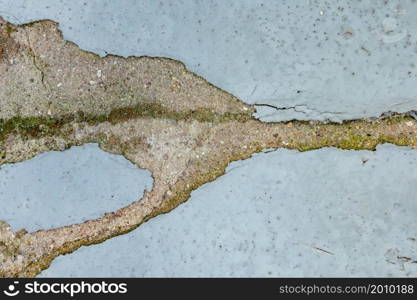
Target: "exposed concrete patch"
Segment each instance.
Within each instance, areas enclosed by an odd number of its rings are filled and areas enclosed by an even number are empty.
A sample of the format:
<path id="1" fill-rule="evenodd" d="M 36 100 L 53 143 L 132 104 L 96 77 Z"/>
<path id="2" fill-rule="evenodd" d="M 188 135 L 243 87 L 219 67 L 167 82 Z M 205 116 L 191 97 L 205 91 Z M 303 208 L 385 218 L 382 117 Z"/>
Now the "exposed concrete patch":
<path id="1" fill-rule="evenodd" d="M 39 155 L 30 160 L 10 165 L 4 165 L 0 167 L 0 192 L 1 206 L 0 219 L 9 223 L 14 231 L 24 228 L 31 232 L 42 229 L 50 229 L 82 222 L 89 219 L 98 218 L 105 214 L 127 205 L 142 197 L 144 190 L 152 190 L 152 180 L 148 171 L 139 169 L 121 156 L 110 154 L 99 149 L 96 145 L 88 144 L 80 147 L 75 147 L 62 152 L 53 151 Z"/>
<path id="2" fill-rule="evenodd" d="M 127 0 L 123 2 L 107 0 L 79 0 L 65 1 L 43 0 L 41 5 L 38 1 L 16 0 L 0 0 L 0 9 L 10 21 L 23 23 L 46 18 L 59 21 L 66 39 L 74 42 L 84 49 L 105 55 L 116 54 L 127 57 L 144 55 L 168 57 L 184 62 L 189 69 L 202 76 L 217 86 L 230 92 L 247 103 L 266 103 L 278 107 L 305 105 L 302 113 L 291 110 L 270 111 L 268 118 L 261 115 L 262 120 L 275 121 L 297 119 L 330 120 L 337 121 L 367 117 L 376 117 L 386 111 L 404 112 L 417 109 L 416 63 L 417 57 L 417 4 L 411 0 L 363 0 L 310 1 L 300 0 L 277 1 L 273 0 L 246 0 L 233 2 L 218 0 L 169 2 Z"/>
<path id="3" fill-rule="evenodd" d="M 49 277 L 62 276 L 169 277 L 176 276 L 221 277 L 225 276 L 264 277 L 288 276 L 329 277 L 374 277 L 405 276 L 414 277 L 417 271 L 417 264 L 413 262 L 417 257 L 416 181 L 417 152 L 407 147 L 397 147 L 390 145 L 381 145 L 374 151 L 344 151 L 328 148 L 301 153 L 282 149 L 266 154 L 256 154 L 250 159 L 231 163 L 222 177 L 195 190 L 188 201 L 168 214 L 159 216 L 130 233 L 91 247 L 84 247 L 70 255 L 58 257 L 41 275 Z M 112 260 L 106 259 L 111 252 Z"/>
<path id="4" fill-rule="evenodd" d="M 10 53 L 0 66 L 0 71 L 4 76 L 0 77 L 0 108 L 0 119 L 8 119 L 17 115 L 21 117 L 62 117 L 66 115 L 79 113 L 96 115 L 107 114 L 112 110 L 123 107 L 148 104 L 159 105 L 175 112 L 205 109 L 214 113 L 224 114 L 233 112 L 247 114 L 255 110 L 248 105 L 244 104 L 234 97 L 209 84 L 203 79 L 187 71 L 182 63 L 168 59 L 146 57 L 125 59 L 121 57 L 111 56 L 101 58 L 95 54 L 82 51 L 74 44 L 64 40 L 55 22 L 50 21 L 36 22 L 16 27 L 0 19 L 1 38 L 19 46 L 19 51 L 9 51 Z M 24 105 L 21 99 L 25 99 Z"/>
<path id="5" fill-rule="evenodd" d="M 19 50 L 0 64 L 0 70 L 5 76 L 0 78 L 0 99 L 2 103 L 0 130 L 0 164 L 22 161 L 49 150 L 62 150 L 75 145 L 97 142 L 103 150 L 124 156 L 135 164 L 152 172 L 154 183 L 152 191 L 145 193 L 142 199 L 101 218 L 74 225 L 29 233 L 24 231 L 14 232 L 5 223 L 0 230 L 0 276 L 34 276 L 47 267 L 56 256 L 74 251 L 82 246 L 94 244 L 130 231 L 155 216 L 169 211 L 188 199 L 194 189 L 221 176 L 230 162 L 247 158 L 265 149 L 282 147 L 304 151 L 331 146 L 344 149 L 374 149 L 378 144 L 387 143 L 417 147 L 416 120 L 404 114 L 375 120 L 356 120 L 339 124 L 295 121 L 286 123 L 263 123 L 250 117 L 255 109 L 186 70 L 182 64 L 168 59 L 143 57 L 126 59 L 113 56 L 103 58 L 80 50 L 74 44 L 64 41 L 54 22 L 48 21 L 37 22 L 21 26 L 14 26 L 2 21 L 1 36 L 12 40 L 19 45 Z"/>

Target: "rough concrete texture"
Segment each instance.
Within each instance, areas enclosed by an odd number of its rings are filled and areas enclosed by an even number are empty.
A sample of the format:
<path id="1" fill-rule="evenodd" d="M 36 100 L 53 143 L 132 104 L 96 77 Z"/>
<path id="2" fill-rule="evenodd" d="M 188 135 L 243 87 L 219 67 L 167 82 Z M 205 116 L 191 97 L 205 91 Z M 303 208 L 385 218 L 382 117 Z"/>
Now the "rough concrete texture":
<path id="1" fill-rule="evenodd" d="M 0 19 L 0 26 L 3 52 L 0 57 L 2 61 L 0 72 L 5 76 L 0 77 L 0 95 L 1 103 L 0 118 L 7 119 L 16 115 L 23 117 L 46 117 L 77 113 L 101 115 L 106 114 L 115 109 L 134 105 L 157 105 L 175 112 L 206 109 L 214 113 L 247 112 L 251 109 L 227 93 L 220 93 L 218 89 L 210 85 L 203 79 L 187 71 L 183 64 L 169 59 L 150 58 L 144 57 L 140 59 L 110 56 L 103 58 L 91 53 L 81 52 L 76 45 L 64 40 L 55 22 L 50 21 L 38 22 L 17 28 L 7 24 Z"/>
<path id="2" fill-rule="evenodd" d="M 142 196 L 144 190 L 152 189 L 152 180 L 148 171 L 139 169 L 121 156 L 110 154 L 99 149 L 96 145 L 89 144 L 79 147 L 73 147 L 66 151 L 59 152 L 53 151 L 39 155 L 30 160 L 14 164 L 4 165 L 0 168 L 0 194 L 1 204 L 0 219 L 10 224 L 12 229 L 16 231 L 23 228 L 29 231 L 59 227 L 81 222 L 102 216 L 104 213 L 116 210 L 133 202 Z"/>
<path id="3" fill-rule="evenodd" d="M 201 187 L 192 193 L 190 200 L 170 213 L 155 218 L 129 234 L 112 239 L 102 244 L 83 248 L 69 255 L 57 258 L 40 276 L 138 276 L 262 276 L 415 276 L 417 269 L 417 223 L 416 214 L 417 151 L 383 144 L 375 152 L 365 151 L 344 151 L 328 148 L 302 153 L 282 149 L 266 154 L 257 154 L 251 159 L 232 163 L 226 170 L 226 175 Z M 110 253 L 112 259 L 105 259 Z"/>
<path id="4" fill-rule="evenodd" d="M 283 1 L 266 0 L 224 1 L 218 0 L 196 1 L 140 1 L 82 0 L 66 1 L 44 0 L 41 4 L 37 1 L 13 0 L 0 0 L 0 11 L 9 21 L 24 23 L 35 20 L 47 18 L 60 22 L 65 38 L 74 42 L 84 49 L 102 54 L 118 54 L 123 56 L 140 55 L 169 57 L 184 62 L 189 69 L 246 102 L 273 105 L 259 107 L 257 116 L 266 121 L 298 119 L 339 120 L 376 116 L 388 111 L 404 112 L 417 109 L 416 65 L 417 53 L 417 5 L 414 0 L 316 1 L 293 0 Z"/>
<path id="5" fill-rule="evenodd" d="M 326 147 L 361 150 L 365 149 L 374 150 L 378 144 L 389 143 L 417 148 L 416 122 L 412 113 L 369 120 L 356 120 L 338 124 L 294 121 L 283 123 L 264 123 L 251 117 L 256 107 L 244 103 L 233 96 L 211 85 L 200 77 L 186 70 L 183 64 L 169 59 L 144 57 L 123 58 L 114 56 L 100 57 L 81 50 L 72 43 L 64 41 L 54 22 L 45 21 L 19 26 L 1 21 L 0 36 L 1 45 L 0 70 L 2 75 L 0 89 L 1 108 L 0 139 L 0 164 L 13 163 L 25 160 L 45 151 L 66 149 L 72 146 L 98 142 L 100 148 L 108 152 L 122 155 L 138 166 L 151 171 L 154 184 L 152 190 L 145 193 L 141 199 L 99 218 L 78 224 L 33 232 L 11 230 L 7 223 L 2 223 L 0 230 L 0 276 L 34 276 L 47 267 L 56 256 L 72 252 L 83 246 L 100 243 L 115 236 L 129 232 L 146 221 L 162 213 L 168 212 L 189 198 L 191 191 L 221 176 L 230 162 L 247 158 L 256 152 L 271 148 L 286 148 L 304 151 Z"/>

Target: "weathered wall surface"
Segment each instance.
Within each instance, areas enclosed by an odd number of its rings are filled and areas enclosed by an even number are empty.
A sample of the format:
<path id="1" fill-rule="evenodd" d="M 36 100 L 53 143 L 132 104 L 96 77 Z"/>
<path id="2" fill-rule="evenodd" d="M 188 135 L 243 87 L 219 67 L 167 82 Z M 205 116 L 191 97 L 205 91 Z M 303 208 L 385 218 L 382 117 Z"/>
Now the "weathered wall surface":
<path id="1" fill-rule="evenodd" d="M 144 199 L 98 220 L 50 231 L 9 233 L 0 223 L 0 237 L 11 243 L 6 247 L 13 257 L 17 241 L 29 250 L 29 255 L 18 259 L 20 274 L 33 276 L 49 265 L 52 257 L 130 230 L 149 218 L 174 207 L 187 199 L 191 190 L 219 176 L 230 161 L 247 158 L 253 153 L 272 147 L 308 150 L 330 146 L 346 149 L 375 149 L 376 145 L 386 142 L 417 147 L 415 112 L 417 92 L 415 84 L 416 32 L 416 4 L 412 1 L 342 1 L 329 3 L 322 1 L 240 1 L 230 5 L 223 1 L 185 2 L 177 4 L 129 1 L 42 1 L 0 1 L 0 15 L 15 24 L 47 18 L 58 21 L 64 37 L 84 49 L 101 54 L 164 56 L 182 61 L 191 70 L 204 77 L 200 78 L 189 72 L 180 63 L 166 59 L 106 57 L 102 58 L 79 51 L 78 46 L 64 42 L 51 22 L 34 23 L 25 30 L 7 31 L 11 42 L 17 41 L 21 48 L 13 59 L 0 64 L 7 74 L 0 81 L 15 84 L 1 88 L 1 118 L 26 117 L 30 119 L 12 119 L 2 131 L 0 164 L 30 158 L 39 152 L 97 141 L 103 150 L 123 155 L 134 163 L 151 171 L 154 179 L 153 191 L 144 195 Z M 230 276 L 412 276 L 415 272 L 416 251 L 415 212 L 416 177 L 413 169 L 416 159 L 415 150 L 384 145 L 375 151 L 343 151 L 329 148 L 303 153 L 281 149 L 232 164 L 226 175 L 194 192 L 191 201 L 168 214 L 156 218 L 135 231 L 99 245 L 84 247 L 70 255 L 59 257 L 42 276 Z M 265 124 L 249 118 L 255 108 L 262 121 L 293 120 L 339 120 L 378 116 L 385 111 L 410 112 L 408 116 L 346 123 L 337 125 L 299 122 Z M 35 229 L 45 210 L 27 219 L 26 229 Z M 53 209 L 53 195 L 44 196 L 44 206 Z M 205 79 L 236 96 L 251 106 L 208 84 Z M 25 270 L 27 261 L 43 261 L 39 266 Z M 58 226 L 51 221 L 41 225 L 43 229 Z M 123 178 L 125 171 L 121 169 L 113 175 Z M 56 158 L 56 165 L 65 164 L 66 159 Z M 7 165 L 4 170 L 16 170 L 19 166 Z M 108 253 L 114 253 L 114 262 L 108 262 Z M 54 154 L 46 153 L 53 166 Z M 78 109 L 88 115 L 73 115 Z M 99 171 L 100 167 L 91 167 L 91 173 Z M 91 204 L 101 200 L 92 196 Z M 54 249 L 48 250 L 52 240 Z"/>
<path id="2" fill-rule="evenodd" d="M 377 152 L 361 151 L 342 151 L 334 149 L 324 149 L 302 153 L 282 149 L 266 154 L 257 154 L 252 159 L 231 163 L 225 176 L 194 191 L 189 201 L 168 214 L 157 217 L 130 234 L 112 239 L 98 246 L 85 247 L 70 255 L 57 258 L 40 276 L 99 276 L 105 274 L 111 276 L 294 276 L 415 276 L 417 269 L 417 225 L 416 212 L 417 152 L 411 149 L 386 145 L 378 147 Z M 105 259 L 111 253 L 112 259 Z"/>
<path id="3" fill-rule="evenodd" d="M 265 104 L 288 109 L 278 110 L 268 107 L 260 107 L 258 116 L 265 120 L 312 119 L 327 119 L 338 120 L 374 116 L 389 111 L 403 112 L 417 109 L 416 65 L 417 53 L 417 4 L 413 1 L 302 1 L 183 1 L 179 2 L 129 1 L 42 1 L 42 5 L 35 1 L 10 1 L 0 0 L 0 12 L 11 21 L 23 23 L 39 19 L 48 18 L 58 21 L 66 39 L 73 41 L 82 48 L 104 55 L 110 53 L 126 56 L 135 55 L 163 56 L 179 60 L 185 63 L 187 67 L 217 86 L 233 94 L 245 102 Z"/>

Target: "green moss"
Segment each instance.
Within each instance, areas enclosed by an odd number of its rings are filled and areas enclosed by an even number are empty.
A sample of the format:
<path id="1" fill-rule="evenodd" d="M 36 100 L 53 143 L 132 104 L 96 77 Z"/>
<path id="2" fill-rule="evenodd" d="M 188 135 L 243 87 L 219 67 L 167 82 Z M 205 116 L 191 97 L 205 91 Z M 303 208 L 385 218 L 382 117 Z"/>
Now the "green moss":
<path id="1" fill-rule="evenodd" d="M 12 133 L 18 134 L 23 136 L 34 137 L 39 137 L 45 134 L 49 133 L 55 128 L 59 127 L 59 121 L 51 118 L 43 118 L 29 117 L 25 118 L 21 117 L 14 117 L 6 121 L 0 119 L 0 141 L 4 139 L 8 135 Z"/>
<path id="2" fill-rule="evenodd" d="M 7 36 L 10 37 L 10 35 L 16 31 L 16 28 L 12 26 L 8 23 L 7 25 L 6 23 L 5 29 Z"/>
<path id="3" fill-rule="evenodd" d="M 57 135 L 62 134 L 61 130 L 63 126 L 72 122 L 84 123 L 92 125 L 108 121 L 113 124 L 137 118 L 172 119 L 178 121 L 182 120 L 187 121 L 195 120 L 201 122 L 211 122 L 216 123 L 230 121 L 235 121 L 244 122 L 252 118 L 247 114 L 234 114 L 230 113 L 224 114 L 218 114 L 207 109 L 199 109 L 190 111 L 180 112 L 172 111 L 161 105 L 153 103 L 147 103 L 134 106 L 115 109 L 108 114 L 104 115 L 89 115 L 81 112 L 56 118 L 44 117 L 19 117 L 17 116 L 7 120 L 0 119 L 0 144 L 9 134 L 16 134 L 26 138 L 39 138 L 45 136 Z"/>
<path id="4" fill-rule="evenodd" d="M 346 121 L 340 124 L 323 124 L 317 125 L 296 123 L 292 122 L 297 129 L 292 138 L 288 138 L 286 148 L 292 149 L 296 149 L 302 152 L 308 151 L 325 147 L 334 147 L 342 149 L 361 150 L 375 150 L 378 144 L 389 143 L 401 146 L 416 146 L 417 141 L 415 133 L 412 131 L 408 132 L 402 128 L 406 122 L 411 121 L 415 124 L 415 120 L 406 116 L 400 115 L 396 117 L 385 118 L 376 122 L 361 120 Z"/>
<path id="5" fill-rule="evenodd" d="M 388 125 L 392 125 L 407 121 L 413 121 L 415 120 L 411 117 L 406 115 L 398 115 L 390 117 L 383 119 L 383 121 Z"/>
<path id="6" fill-rule="evenodd" d="M 322 144 L 311 144 L 313 145 L 307 144 L 300 144 L 296 146 L 296 149 L 301 152 L 304 152 L 321 148 L 322 146 L 323 148 Z"/>
<path id="7" fill-rule="evenodd" d="M 170 119 L 178 121 L 183 120 L 185 121 L 190 120 L 195 120 L 201 122 L 209 122 L 216 123 L 233 120 L 243 122 L 252 118 L 249 114 L 231 114 L 233 113 L 220 114 L 213 112 L 208 109 L 203 108 L 195 110 L 183 111 L 179 112 L 170 110 L 163 106 L 155 103 L 143 103 L 145 104 L 140 104 L 133 107 L 126 107 L 113 110 L 108 116 L 101 116 L 100 119 L 107 119 L 110 123 L 115 123 L 135 118 L 159 118 Z"/>
<path id="8" fill-rule="evenodd" d="M 362 135 L 357 134 L 349 132 L 346 136 L 344 136 L 338 144 L 338 147 L 342 149 L 354 149 L 352 150 L 368 149 L 367 145 L 369 145 L 369 139 Z"/>
<path id="9" fill-rule="evenodd" d="M 410 144 L 410 138 L 408 137 L 403 135 L 397 136 L 381 135 L 379 138 L 379 143 L 391 143 L 400 146 L 406 146 Z"/>

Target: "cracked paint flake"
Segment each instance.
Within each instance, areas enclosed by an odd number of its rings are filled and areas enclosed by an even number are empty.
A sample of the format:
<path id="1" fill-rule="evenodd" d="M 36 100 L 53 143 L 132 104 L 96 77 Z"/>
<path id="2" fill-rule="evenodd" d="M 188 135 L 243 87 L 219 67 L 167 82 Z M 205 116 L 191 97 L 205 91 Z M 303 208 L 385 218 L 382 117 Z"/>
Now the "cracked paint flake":
<path id="1" fill-rule="evenodd" d="M 253 153 L 272 148 L 285 148 L 303 151 L 325 147 L 335 147 L 343 149 L 374 149 L 378 144 L 387 143 L 417 147 L 417 122 L 407 114 L 383 117 L 376 120 L 351 120 L 339 124 L 296 121 L 277 123 L 264 123 L 251 116 L 257 109 L 210 84 L 202 78 L 186 70 L 182 63 L 165 58 L 108 56 L 103 58 L 81 50 L 74 44 L 64 40 L 55 22 L 43 21 L 17 26 L 0 19 L 0 155 L 0 164 L 11 163 L 28 159 L 41 152 L 63 149 L 96 141 L 104 151 L 122 155 L 140 167 L 151 171 L 155 186 L 138 201 L 102 217 L 79 224 L 29 233 L 24 230 L 13 232 L 5 221 L 0 224 L 0 277 L 34 276 L 49 266 L 52 260 L 59 255 L 72 252 L 83 246 L 99 243 L 115 236 L 126 233 L 155 216 L 169 211 L 188 199 L 192 190 L 223 175 L 229 162 L 249 158 Z"/>

